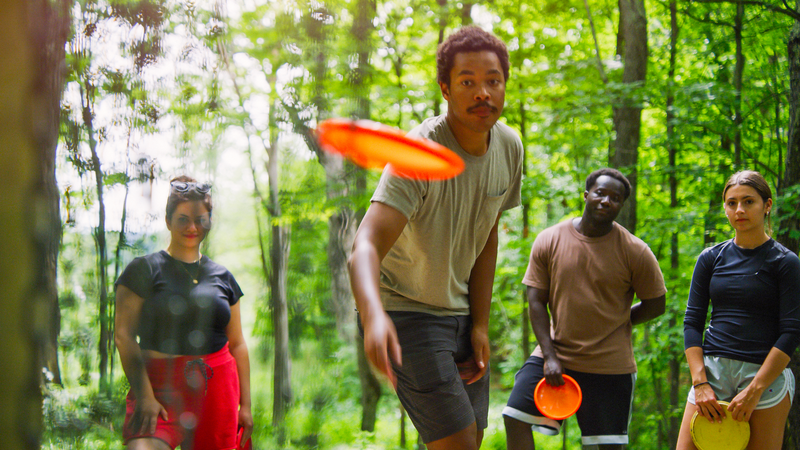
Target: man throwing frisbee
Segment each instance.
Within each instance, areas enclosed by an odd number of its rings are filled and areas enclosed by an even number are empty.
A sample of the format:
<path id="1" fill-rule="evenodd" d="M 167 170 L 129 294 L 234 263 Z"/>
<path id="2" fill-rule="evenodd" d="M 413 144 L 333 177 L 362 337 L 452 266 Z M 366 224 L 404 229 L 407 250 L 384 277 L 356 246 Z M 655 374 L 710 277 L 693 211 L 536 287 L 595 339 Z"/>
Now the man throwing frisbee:
<path id="1" fill-rule="evenodd" d="M 614 221 L 630 193 L 631 187 L 626 177 L 615 169 L 599 169 L 586 178 L 584 197 L 585 207 L 581 217 L 567 220 L 541 232 L 533 244 L 528 267 L 523 282 L 527 287 L 530 320 L 539 345 L 517 374 L 510 398 L 503 412 L 509 450 L 534 450 L 532 429 L 548 435 L 557 435 L 562 422 L 545 417 L 534 404 L 534 389 L 541 379 L 554 386 L 564 385 L 562 374 L 568 374 L 578 382 L 583 395 L 582 403 L 576 414 L 584 448 L 620 449 L 629 442 L 627 432 L 632 406 L 636 369 L 631 340 L 632 326 L 652 319 L 664 313 L 666 288 L 657 260 L 647 245 Z M 633 305 L 634 293 L 641 301 Z"/>
<path id="2" fill-rule="evenodd" d="M 487 424 L 489 377 L 488 323 L 498 244 L 498 222 L 501 213 L 520 204 L 522 145 L 516 133 L 498 120 L 502 112 L 509 67 L 507 48 L 502 41 L 478 27 L 462 27 L 441 44 L 437 52 L 438 81 L 448 109 L 444 115 L 427 119 L 408 134 L 436 141 L 462 157 L 466 167 L 458 176 L 442 181 L 403 178 L 392 175 L 390 165 L 384 171 L 367 212 L 357 232 L 349 264 L 352 287 L 358 310 L 366 354 L 371 363 L 388 377 L 428 449 L 478 450 Z"/>

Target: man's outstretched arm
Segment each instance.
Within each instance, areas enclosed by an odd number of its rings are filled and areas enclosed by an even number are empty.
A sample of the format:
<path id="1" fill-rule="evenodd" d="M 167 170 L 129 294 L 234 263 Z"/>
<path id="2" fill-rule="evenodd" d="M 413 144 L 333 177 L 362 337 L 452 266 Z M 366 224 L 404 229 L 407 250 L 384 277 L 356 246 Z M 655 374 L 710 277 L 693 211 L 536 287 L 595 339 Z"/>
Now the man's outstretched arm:
<path id="1" fill-rule="evenodd" d="M 364 347 L 367 358 L 378 370 L 386 375 L 392 384 L 396 386 L 396 378 L 391 366 L 391 361 L 401 365 L 401 350 L 393 323 L 384 310 L 380 298 L 379 287 L 381 262 L 402 232 L 407 222 L 406 217 L 394 208 L 378 202 L 372 202 L 357 231 L 348 265 L 352 289 L 364 332 Z"/>

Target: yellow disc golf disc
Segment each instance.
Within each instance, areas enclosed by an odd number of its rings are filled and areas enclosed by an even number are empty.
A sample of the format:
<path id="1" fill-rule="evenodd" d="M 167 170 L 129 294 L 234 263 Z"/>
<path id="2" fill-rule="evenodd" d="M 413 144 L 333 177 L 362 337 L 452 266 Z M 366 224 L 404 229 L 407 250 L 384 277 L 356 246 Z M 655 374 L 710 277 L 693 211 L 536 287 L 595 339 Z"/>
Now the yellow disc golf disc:
<path id="1" fill-rule="evenodd" d="M 691 421 L 691 436 L 694 443 L 699 450 L 744 450 L 749 442 L 750 434 L 749 422 L 742 422 L 734 420 L 727 408 L 730 403 L 720 401 L 719 404 L 723 406 L 725 411 L 726 417 L 719 423 L 711 422 L 696 411 Z"/>

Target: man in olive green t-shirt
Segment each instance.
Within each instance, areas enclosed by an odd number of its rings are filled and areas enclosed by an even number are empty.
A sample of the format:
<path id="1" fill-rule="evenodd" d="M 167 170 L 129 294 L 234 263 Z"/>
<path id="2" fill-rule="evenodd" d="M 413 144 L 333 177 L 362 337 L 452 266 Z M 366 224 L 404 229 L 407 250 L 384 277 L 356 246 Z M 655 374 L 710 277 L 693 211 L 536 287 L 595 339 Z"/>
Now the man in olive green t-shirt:
<path id="1" fill-rule="evenodd" d="M 564 385 L 562 374 L 573 376 L 581 387 L 583 400 L 577 414 L 584 448 L 620 449 L 629 442 L 627 432 L 634 389 L 636 369 L 631 340 L 632 326 L 652 319 L 664 313 L 666 288 L 657 260 L 647 245 L 614 221 L 630 193 L 630 182 L 616 169 L 600 169 L 587 177 L 584 195 L 585 206 L 582 217 L 568 220 L 547 229 L 538 235 L 532 247 L 529 265 L 523 280 L 526 285 L 531 322 L 539 345 L 517 374 L 513 391 L 503 412 L 509 450 L 532 450 L 534 445 L 531 429 L 550 435 L 558 434 L 561 422 L 546 417 L 534 406 L 533 395 L 534 387 L 543 378 L 553 386 Z M 633 305 L 634 293 L 641 301 Z"/>
<path id="2" fill-rule="evenodd" d="M 358 310 L 366 355 L 372 364 L 392 381 L 400 400 L 429 450 L 445 449 L 478 450 L 488 421 L 489 359 L 488 323 L 498 244 L 498 224 L 501 212 L 520 204 L 522 144 L 515 132 L 497 120 L 502 112 L 509 65 L 506 45 L 489 33 L 473 26 L 462 28 L 442 43 L 436 55 L 440 89 L 448 105 L 446 114 L 425 120 L 408 134 L 429 139 L 446 146 L 464 160 L 465 170 L 454 178 L 441 181 L 404 179 L 393 175 L 389 166 L 385 169 L 368 210 L 356 235 L 350 262 L 351 283 Z"/>

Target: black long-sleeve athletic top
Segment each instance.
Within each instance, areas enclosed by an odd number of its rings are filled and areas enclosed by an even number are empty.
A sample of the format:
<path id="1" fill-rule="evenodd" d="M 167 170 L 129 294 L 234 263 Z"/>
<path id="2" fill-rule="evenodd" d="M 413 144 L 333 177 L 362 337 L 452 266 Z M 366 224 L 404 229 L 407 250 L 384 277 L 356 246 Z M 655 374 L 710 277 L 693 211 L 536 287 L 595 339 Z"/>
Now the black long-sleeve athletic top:
<path id="1" fill-rule="evenodd" d="M 684 323 L 685 348 L 701 346 L 705 354 L 758 364 L 762 364 L 773 346 L 791 356 L 800 342 L 800 259 L 792 252 L 776 241 L 771 239 L 755 249 L 742 249 L 729 240 L 704 250 L 698 258 L 693 274 Z M 712 305 L 711 320 L 703 335 L 710 300 Z"/>

